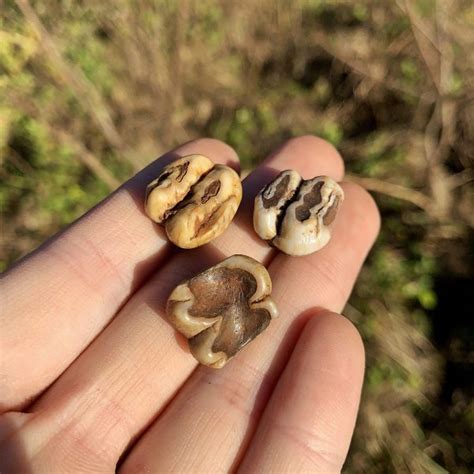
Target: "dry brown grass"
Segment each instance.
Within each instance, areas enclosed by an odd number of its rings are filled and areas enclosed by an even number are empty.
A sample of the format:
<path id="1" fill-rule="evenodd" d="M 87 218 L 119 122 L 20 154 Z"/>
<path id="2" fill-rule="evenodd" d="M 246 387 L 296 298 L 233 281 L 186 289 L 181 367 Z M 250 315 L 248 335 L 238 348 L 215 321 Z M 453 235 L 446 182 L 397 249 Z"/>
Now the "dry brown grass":
<path id="1" fill-rule="evenodd" d="M 367 379 L 359 422 L 346 470 L 353 472 L 472 472 L 473 394 L 466 380 L 472 375 L 471 341 L 472 283 L 474 132 L 474 8 L 468 0 L 364 0 L 299 0 L 290 2 L 274 0 L 228 2 L 185 0 L 179 2 L 127 0 L 88 3 L 19 0 L 0 4 L 5 14 L 0 30 L 0 146 L 3 168 L 1 194 L 6 221 L 2 256 L 7 265 L 82 212 L 128 176 L 171 146 L 198 136 L 213 135 L 235 146 L 247 169 L 288 136 L 316 132 L 334 142 L 345 157 L 351 179 L 375 192 L 385 221 L 382 234 L 345 312 L 361 329 L 367 348 Z"/>

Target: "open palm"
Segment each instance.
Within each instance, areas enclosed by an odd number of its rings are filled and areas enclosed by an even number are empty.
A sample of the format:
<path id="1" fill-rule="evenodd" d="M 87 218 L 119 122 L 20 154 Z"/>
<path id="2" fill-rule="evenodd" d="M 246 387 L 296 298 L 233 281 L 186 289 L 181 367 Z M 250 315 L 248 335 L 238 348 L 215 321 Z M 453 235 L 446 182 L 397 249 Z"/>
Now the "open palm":
<path id="1" fill-rule="evenodd" d="M 295 169 L 305 178 L 324 175 L 343 180 L 343 161 L 332 146 L 317 138 L 309 136 L 289 140 L 262 163 L 243 183 L 244 199 L 235 220 L 221 237 L 197 250 L 179 251 L 168 243 L 162 230 L 147 218 L 142 208 L 145 185 L 158 175 L 160 169 L 178 156 L 199 153 L 238 169 L 238 160 L 232 149 L 217 140 L 201 139 L 186 144 L 162 157 L 121 187 L 99 205 L 3 275 L 1 284 L 0 363 L 0 472 L 110 472 L 118 468 L 124 472 L 336 472 L 341 469 L 347 453 L 356 418 L 364 370 L 364 351 L 359 335 L 350 322 L 338 314 L 344 307 L 360 268 L 378 232 L 379 215 L 369 194 L 352 183 L 342 183 L 346 198 L 334 225 L 332 241 L 322 250 L 307 257 L 289 257 L 268 246 L 253 233 L 251 216 L 254 196 L 279 170 Z M 266 264 L 273 281 L 273 297 L 279 306 L 280 317 L 272 322 L 268 329 L 219 371 L 197 365 L 182 338 L 166 323 L 164 307 L 169 293 L 179 282 L 235 253 L 248 255 Z"/>

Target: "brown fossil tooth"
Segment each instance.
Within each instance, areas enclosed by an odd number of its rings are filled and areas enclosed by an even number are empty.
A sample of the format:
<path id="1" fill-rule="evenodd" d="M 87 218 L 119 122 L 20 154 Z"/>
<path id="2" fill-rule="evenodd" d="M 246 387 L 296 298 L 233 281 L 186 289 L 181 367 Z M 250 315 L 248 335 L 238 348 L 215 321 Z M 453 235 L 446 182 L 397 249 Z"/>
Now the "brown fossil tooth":
<path id="1" fill-rule="evenodd" d="M 200 363 L 215 368 L 223 368 L 227 361 L 264 330 L 278 313 L 276 306 L 270 295 L 272 288 L 271 279 L 265 267 L 252 258 L 242 255 L 234 255 L 177 286 L 170 295 L 167 304 L 168 319 L 175 328 L 187 338 L 191 352 Z"/>

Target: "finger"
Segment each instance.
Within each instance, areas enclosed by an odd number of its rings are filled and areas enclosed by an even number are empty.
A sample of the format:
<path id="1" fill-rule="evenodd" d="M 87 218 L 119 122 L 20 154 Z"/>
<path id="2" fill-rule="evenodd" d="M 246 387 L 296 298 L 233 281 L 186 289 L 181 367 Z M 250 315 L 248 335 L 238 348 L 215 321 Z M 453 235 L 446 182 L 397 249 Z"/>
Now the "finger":
<path id="1" fill-rule="evenodd" d="M 228 255 L 237 253 L 246 254 L 247 245 L 257 260 L 264 261 L 268 256 L 276 254 L 276 250 L 269 248 L 267 243 L 258 237 L 253 228 L 253 210 L 255 197 L 261 189 L 281 171 L 290 168 L 296 170 L 304 177 L 308 179 L 318 175 L 327 175 L 338 181 L 342 180 L 344 175 L 344 162 L 335 148 L 327 142 L 317 137 L 309 135 L 291 139 L 287 141 L 267 157 L 243 182 L 243 196 L 242 203 L 236 216 L 228 231 L 215 241 L 214 245 Z"/>
<path id="2" fill-rule="evenodd" d="M 268 267 L 274 284 L 272 296 L 279 306 L 281 316 L 272 322 L 266 331 L 222 370 L 215 371 L 200 367 L 196 370 L 161 416 L 141 439 L 126 462 L 124 470 L 132 472 L 140 465 L 153 472 L 159 469 L 164 472 L 186 470 L 206 473 L 217 466 L 223 471 L 232 470 L 244 452 L 267 400 L 285 363 L 302 326 L 315 307 L 325 307 L 337 312 L 341 311 L 349 295 L 360 267 L 378 232 L 379 220 L 378 213 L 371 197 L 363 189 L 345 182 L 342 186 L 346 197 L 336 220 L 332 240 L 323 250 L 301 259 L 278 254 Z"/>
<path id="3" fill-rule="evenodd" d="M 236 252 L 240 252 L 264 260 L 272 250 L 267 246 L 255 245 L 253 233 L 236 228 L 241 225 L 237 219 L 219 239 L 201 249 L 178 254 L 171 260 L 133 296 L 113 321 L 33 408 L 37 423 L 23 430 L 23 436 L 32 442 L 51 443 L 34 459 L 38 463 L 61 464 L 64 453 L 75 452 L 84 462 L 91 459 L 102 462 L 104 469 L 111 468 L 125 448 L 145 427 L 171 398 L 197 365 L 182 340 L 164 319 L 164 305 L 172 288 L 182 280 Z M 342 172 L 341 159 L 335 150 L 320 139 L 306 137 L 291 141 L 253 174 L 244 184 L 247 193 L 255 195 L 261 185 L 262 173 L 269 170 L 300 166 L 299 171 L 308 176 L 323 173 L 332 174 Z M 53 440 L 48 434 L 40 435 L 47 426 L 55 426 Z"/>
<path id="4" fill-rule="evenodd" d="M 210 139 L 192 141 L 167 154 L 147 167 L 92 210 L 17 265 L 3 276 L 0 289 L 3 299 L 3 307 L 0 315 L 2 359 L 0 369 L 0 378 L 5 388 L 0 393 L 0 411 L 20 406 L 40 392 L 56 378 L 105 326 L 124 302 L 140 285 L 153 268 L 170 252 L 162 229 L 144 215 L 142 199 L 146 184 L 157 175 L 163 166 L 179 156 L 195 153 L 205 154 L 215 161 L 238 166 L 238 159 L 234 151 L 222 142 Z"/>
<path id="5" fill-rule="evenodd" d="M 364 372 L 364 349 L 359 333 L 349 321 L 338 314 L 326 312 L 313 317 L 305 327 L 264 412 L 255 435 L 239 469 L 241 473 L 288 472 L 312 472 L 339 473 L 346 458 L 357 415 Z"/>

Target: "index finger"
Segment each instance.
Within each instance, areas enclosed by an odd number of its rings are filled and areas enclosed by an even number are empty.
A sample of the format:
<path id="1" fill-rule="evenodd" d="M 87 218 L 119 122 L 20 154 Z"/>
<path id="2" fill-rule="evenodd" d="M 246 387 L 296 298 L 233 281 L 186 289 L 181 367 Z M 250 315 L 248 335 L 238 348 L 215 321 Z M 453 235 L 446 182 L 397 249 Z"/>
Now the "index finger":
<path id="1" fill-rule="evenodd" d="M 164 155 L 139 173 L 64 231 L 48 241 L 2 276 L 1 293 L 4 301 L 0 317 L 0 345 L 2 352 L 0 375 L 4 387 L 0 401 L 0 410 L 22 405 L 55 379 L 107 324 L 121 306 L 155 268 L 166 259 L 171 249 L 162 230 L 144 215 L 142 202 L 146 185 L 171 161 L 179 157 L 195 153 L 204 154 L 215 162 L 239 168 L 238 155 L 227 145 L 215 139 L 200 139 L 188 143 Z"/>

